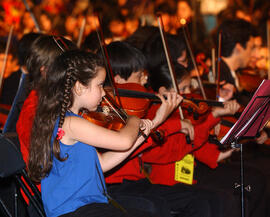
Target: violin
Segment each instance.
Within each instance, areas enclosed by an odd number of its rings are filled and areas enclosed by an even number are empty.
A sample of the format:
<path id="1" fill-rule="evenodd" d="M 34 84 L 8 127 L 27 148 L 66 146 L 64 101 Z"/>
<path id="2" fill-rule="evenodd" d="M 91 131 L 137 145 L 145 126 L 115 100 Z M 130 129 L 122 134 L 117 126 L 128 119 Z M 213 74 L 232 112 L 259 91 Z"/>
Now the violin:
<path id="1" fill-rule="evenodd" d="M 259 86 L 263 80 L 265 78 L 260 77 L 259 75 L 250 73 L 248 70 L 242 70 L 241 72 L 237 74 L 238 80 L 239 78 L 239 83 L 241 90 L 244 90 L 248 92 L 254 92 Z"/>
<path id="2" fill-rule="evenodd" d="M 91 122 L 100 126 L 104 127 L 108 129 L 117 131 L 124 127 L 126 123 L 126 121 L 129 115 L 135 115 L 142 116 L 139 118 L 141 118 L 146 115 L 147 110 L 143 110 L 143 109 L 137 106 L 138 110 L 134 109 L 126 108 L 124 109 L 120 108 L 118 102 L 113 99 L 111 95 L 113 93 L 107 93 L 103 98 L 103 100 L 101 104 L 95 112 L 91 111 L 84 111 L 81 113 L 82 117 Z M 150 133 L 150 137 L 158 144 L 162 144 L 164 141 L 164 132 L 157 130 L 153 129 Z M 140 130 L 139 129 L 139 134 L 146 138 L 147 136 Z M 144 100 L 143 99 L 144 102 L 140 104 L 145 106 L 145 102 L 146 102 L 150 101 L 148 99 Z M 122 104 L 127 105 L 128 105 L 126 101 Z M 129 98 L 128 101 L 130 100 Z"/>

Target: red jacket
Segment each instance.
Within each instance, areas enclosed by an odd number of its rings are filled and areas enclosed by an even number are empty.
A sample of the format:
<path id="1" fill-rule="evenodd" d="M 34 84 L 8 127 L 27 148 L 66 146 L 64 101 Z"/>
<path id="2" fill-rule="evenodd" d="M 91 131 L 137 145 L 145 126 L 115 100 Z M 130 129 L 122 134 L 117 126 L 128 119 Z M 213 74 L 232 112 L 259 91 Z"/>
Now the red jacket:
<path id="1" fill-rule="evenodd" d="M 36 91 L 32 90 L 27 98 L 24 103 L 17 123 L 16 125 L 16 129 L 18 136 L 20 142 L 22 155 L 25 162 L 28 163 L 29 151 L 30 143 L 30 139 L 32 127 L 35 115 L 38 102 L 38 96 Z"/>
<path id="2" fill-rule="evenodd" d="M 32 127 L 34 119 L 36 113 L 36 109 L 38 104 L 38 96 L 36 91 L 32 90 L 27 98 L 24 103 L 21 111 L 16 125 L 16 129 L 20 143 L 21 151 L 24 160 L 27 165 L 28 163 L 29 152 L 30 146 L 30 140 Z M 23 196 L 27 202 L 28 204 L 28 197 L 24 195 L 23 191 L 21 189 Z M 40 184 L 37 184 L 38 189 L 40 190 L 41 188 Z M 31 192 L 30 188 L 29 189 Z"/>
<path id="3" fill-rule="evenodd" d="M 179 183 L 174 180 L 175 174 L 175 162 L 181 160 L 185 155 L 189 153 L 193 153 L 196 159 L 204 163 L 210 167 L 213 168 L 217 167 L 217 159 L 220 152 L 216 145 L 208 143 L 207 140 L 209 134 L 209 130 L 220 120 L 218 118 L 214 118 L 211 113 L 207 118 L 205 122 L 201 124 L 194 127 L 195 133 L 195 137 L 192 145 L 186 143 L 185 135 L 179 133 L 169 136 L 166 141 L 162 146 L 157 146 L 143 153 L 142 160 L 145 162 L 151 163 L 152 169 L 150 176 L 151 181 L 155 184 L 172 185 Z M 169 127 L 171 126 L 170 122 L 173 122 L 169 119 L 164 123 L 168 122 L 167 125 Z"/>

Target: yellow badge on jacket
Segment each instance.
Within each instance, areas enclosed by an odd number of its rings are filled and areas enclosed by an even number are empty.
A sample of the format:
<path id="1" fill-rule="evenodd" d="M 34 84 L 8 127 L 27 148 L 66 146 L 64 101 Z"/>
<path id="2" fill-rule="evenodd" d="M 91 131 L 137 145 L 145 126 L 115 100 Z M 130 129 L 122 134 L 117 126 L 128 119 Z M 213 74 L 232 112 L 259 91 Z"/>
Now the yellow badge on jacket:
<path id="1" fill-rule="evenodd" d="M 176 162 L 175 165 L 175 180 L 186 184 L 190 184 L 190 186 L 193 182 L 194 166 L 194 157 L 192 154 L 188 154 L 181 160 Z"/>

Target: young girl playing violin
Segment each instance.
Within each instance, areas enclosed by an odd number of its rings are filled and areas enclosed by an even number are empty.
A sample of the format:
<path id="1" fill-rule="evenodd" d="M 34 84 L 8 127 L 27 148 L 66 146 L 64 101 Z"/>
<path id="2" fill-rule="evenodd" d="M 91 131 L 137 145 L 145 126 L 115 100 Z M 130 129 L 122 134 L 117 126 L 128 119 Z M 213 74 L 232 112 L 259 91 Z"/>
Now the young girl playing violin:
<path id="1" fill-rule="evenodd" d="M 98 126 L 84 119 L 79 115 L 82 108 L 92 111 L 96 110 L 105 94 L 103 87 L 106 74 L 101 60 L 96 55 L 78 50 L 65 52 L 56 59 L 46 72 L 46 78 L 39 88 L 39 98 L 31 136 L 31 146 L 29 160 L 29 173 L 31 178 L 36 181 L 41 181 L 41 187 L 42 199 L 47 217 L 60 216 L 132 216 L 109 204 L 103 174 L 113 168 L 122 161 L 144 141 L 144 137 L 138 136 L 139 128 L 147 135 L 151 129 L 163 121 L 175 106 L 180 102 L 181 98 L 175 95 L 166 101 L 161 97 L 163 103 L 153 121 L 140 119 L 133 116 L 129 117 L 126 126 L 117 132 Z M 97 152 L 96 148 L 101 148 L 109 150 L 102 153 Z"/>
<path id="2" fill-rule="evenodd" d="M 229 158 L 234 150 L 232 149 L 222 152 L 218 149 L 217 145 L 211 143 L 207 141 L 210 129 L 214 127 L 220 120 L 218 117 L 228 114 L 233 114 L 239 109 L 239 105 L 234 101 L 224 103 L 224 108 L 213 108 L 211 112 L 202 123 L 193 126 L 189 126 L 190 130 L 187 132 L 195 132 L 189 137 L 194 138 L 192 144 L 187 144 L 185 138 L 182 134 L 176 133 L 168 136 L 166 141 L 162 146 L 158 146 L 143 153 L 142 160 L 151 164 L 151 169 L 150 177 L 153 183 L 176 186 L 181 185 L 184 180 L 176 177 L 184 177 L 181 172 L 186 172 L 186 170 L 179 171 L 177 165 L 184 165 L 181 161 L 187 154 L 192 153 L 196 160 L 195 169 L 193 164 L 195 177 L 191 181 L 192 187 L 201 189 L 202 188 L 208 191 L 214 191 L 223 202 L 221 208 L 222 212 L 215 212 L 215 216 L 240 216 L 240 200 L 238 196 L 234 196 L 234 191 L 233 186 L 239 175 L 239 165 L 235 164 L 221 163 L 223 159 Z M 162 94 L 172 90 L 172 81 L 167 64 L 159 67 L 154 70 L 149 72 L 149 83 L 154 90 Z M 256 208 L 254 204 L 262 199 L 259 195 L 263 194 L 264 188 L 263 176 L 260 172 L 250 167 L 246 167 L 246 183 L 251 184 L 254 188 L 249 199 L 250 205 L 248 213 L 252 213 Z M 174 64 L 177 81 L 180 93 L 190 93 L 190 75 L 185 69 L 178 64 Z M 174 118 L 179 118 L 179 114 L 173 113 L 160 127 L 166 125 L 170 128 L 169 122 Z M 181 124 L 189 125 L 185 120 L 181 120 Z M 148 118 L 152 116 L 150 114 Z"/>

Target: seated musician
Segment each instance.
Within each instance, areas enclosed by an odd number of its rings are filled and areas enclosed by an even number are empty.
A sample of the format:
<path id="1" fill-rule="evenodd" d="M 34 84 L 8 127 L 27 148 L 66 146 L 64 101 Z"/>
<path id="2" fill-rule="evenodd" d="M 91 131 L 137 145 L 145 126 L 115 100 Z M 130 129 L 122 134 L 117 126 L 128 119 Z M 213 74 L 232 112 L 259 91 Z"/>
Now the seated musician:
<path id="1" fill-rule="evenodd" d="M 203 216 L 206 210 L 203 209 L 207 208 L 202 204 L 207 204 L 212 213 L 211 216 L 223 215 L 223 208 L 221 208 L 222 198 L 215 192 L 196 189 L 183 185 L 173 186 L 152 184 L 149 180 L 146 179 L 147 175 L 144 170 L 140 152 L 152 147 L 142 145 L 141 148 L 131 155 L 128 160 L 127 160 L 116 169 L 105 175 L 105 178 L 108 185 L 109 192 L 117 199 L 121 199 L 127 195 L 137 197 L 143 197 L 155 202 L 157 198 L 163 198 L 166 203 L 169 210 L 181 213 L 181 216 Z M 141 86 L 141 83 L 145 66 L 145 59 L 142 53 L 137 49 L 124 42 L 113 42 L 107 47 L 113 72 L 115 75 L 115 81 L 118 83 L 117 87 L 134 89 L 135 85 L 140 91 L 145 88 Z M 198 134 L 194 136 L 194 129 L 188 122 L 180 121 L 178 115 L 177 118 L 169 118 L 158 128 L 165 133 L 165 141 L 168 139 L 167 136 L 181 130 L 189 133 L 191 138 L 196 144 L 201 143 L 208 138 L 208 129 L 213 124 L 209 123 L 203 124 L 200 129 L 202 135 Z M 179 142 L 183 141 L 183 134 L 179 134 Z M 159 215 L 164 216 L 164 205 Z M 213 116 L 209 117 L 212 121 L 216 119 Z M 190 149 L 191 145 L 190 145 L 183 148 Z M 131 205 L 135 206 L 135 202 Z M 195 133 L 198 132 L 195 128 Z M 161 152 L 160 155 L 165 154 Z M 185 208 L 190 207 L 189 210 Z M 157 106 L 155 106 L 154 111 Z"/>
<path id="2" fill-rule="evenodd" d="M 236 91 L 240 91 L 240 87 L 239 80 L 236 73 L 238 69 L 246 67 L 248 63 L 250 58 L 256 54 L 253 52 L 254 48 L 253 26 L 248 22 L 240 19 L 238 20 L 229 20 L 225 21 L 219 26 L 218 31 L 221 35 L 221 47 L 220 78 L 220 84 L 221 86 L 219 94 L 219 101 L 225 101 L 231 99 Z"/>

